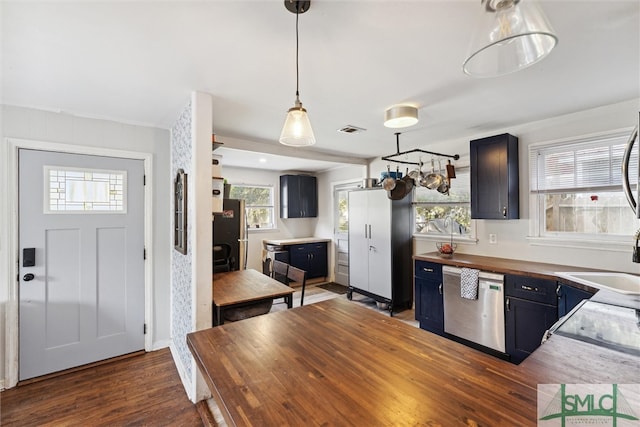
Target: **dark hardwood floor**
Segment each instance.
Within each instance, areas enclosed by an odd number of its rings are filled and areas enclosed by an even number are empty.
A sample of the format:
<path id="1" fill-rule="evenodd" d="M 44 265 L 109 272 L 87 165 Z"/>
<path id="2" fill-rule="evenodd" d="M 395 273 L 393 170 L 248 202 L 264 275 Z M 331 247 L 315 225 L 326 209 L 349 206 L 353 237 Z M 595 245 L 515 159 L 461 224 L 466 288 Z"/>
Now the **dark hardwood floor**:
<path id="1" fill-rule="evenodd" d="M 9 389 L 0 393 L 0 426 L 40 426 L 44 425 L 67 426 L 165 426 L 169 425 L 186 426 L 201 426 L 202 422 L 194 404 L 190 402 L 180 380 L 169 348 L 97 366 Z"/>
<path id="2" fill-rule="evenodd" d="M 169 349 L 157 351 L 88 368 L 16 387 L 0 393 L 0 426 L 132 426 L 167 426 L 202 426 L 202 422 L 195 405 L 190 402 L 180 380 Z M 345 294 L 340 295 L 312 285 L 307 288 L 305 295 L 305 305 L 333 298 L 347 299 Z M 372 299 L 354 293 L 353 301 L 386 315 L 389 311 L 380 309 Z M 404 322 L 417 326 L 411 309 L 394 315 Z M 296 288 L 294 294 L 294 307 L 300 307 L 300 289 Z M 272 312 L 287 309 L 285 304 L 274 304 Z M 219 414 L 214 413 L 215 420 L 225 425 Z"/>

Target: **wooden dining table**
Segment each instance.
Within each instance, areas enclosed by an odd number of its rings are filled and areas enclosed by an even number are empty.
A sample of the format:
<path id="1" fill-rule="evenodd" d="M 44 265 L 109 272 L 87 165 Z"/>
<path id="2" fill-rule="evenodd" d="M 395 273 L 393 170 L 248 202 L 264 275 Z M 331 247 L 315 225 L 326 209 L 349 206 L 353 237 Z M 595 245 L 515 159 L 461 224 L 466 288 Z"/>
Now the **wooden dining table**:
<path id="1" fill-rule="evenodd" d="M 538 384 L 635 383 L 640 370 L 638 358 L 555 335 L 519 366 L 412 326 L 345 299 L 337 298 L 187 334 L 187 344 L 228 426 L 413 426 L 417 425 L 512 426 L 535 426 L 540 415 L 537 410 Z"/>
<path id="2" fill-rule="evenodd" d="M 292 301 L 293 289 L 270 277 L 253 269 L 215 273 L 213 276 L 213 290 L 212 294 L 214 310 L 213 317 L 213 325 L 218 326 L 224 324 L 224 314 L 225 310 L 233 308 L 244 307 L 254 304 L 279 298 L 284 298 L 288 308 L 292 308 Z"/>

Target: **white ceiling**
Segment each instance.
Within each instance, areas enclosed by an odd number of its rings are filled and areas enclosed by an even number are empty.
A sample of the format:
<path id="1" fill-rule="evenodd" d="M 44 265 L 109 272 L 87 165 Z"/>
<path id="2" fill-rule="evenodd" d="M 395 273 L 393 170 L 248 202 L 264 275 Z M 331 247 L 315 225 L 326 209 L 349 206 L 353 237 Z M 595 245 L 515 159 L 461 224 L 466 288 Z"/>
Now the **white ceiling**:
<path id="1" fill-rule="evenodd" d="M 318 143 L 306 151 L 367 159 L 395 152 L 394 131 L 382 125 L 385 108 L 401 102 L 419 106 L 420 122 L 402 133 L 400 149 L 436 146 L 443 141 L 483 135 L 515 125 L 640 97 L 640 4 L 639 0 L 614 1 L 549 0 L 540 2 L 559 37 L 559 45 L 546 59 L 523 71 L 494 79 L 472 79 L 460 71 L 480 5 L 478 0 L 355 1 L 313 0 L 310 11 L 300 16 L 300 97 L 309 114 Z M 286 10 L 282 0 L 64 2 L 4 0 L 0 3 L 2 19 L 2 104 L 40 108 L 170 129 L 194 89 L 213 94 L 214 131 L 224 143 L 225 138 L 250 141 L 274 153 L 287 110 L 293 105 L 295 94 L 295 15 Z M 347 124 L 368 129 L 355 136 L 336 132 Z M 225 157 L 243 160 L 245 153 L 232 152 Z"/>

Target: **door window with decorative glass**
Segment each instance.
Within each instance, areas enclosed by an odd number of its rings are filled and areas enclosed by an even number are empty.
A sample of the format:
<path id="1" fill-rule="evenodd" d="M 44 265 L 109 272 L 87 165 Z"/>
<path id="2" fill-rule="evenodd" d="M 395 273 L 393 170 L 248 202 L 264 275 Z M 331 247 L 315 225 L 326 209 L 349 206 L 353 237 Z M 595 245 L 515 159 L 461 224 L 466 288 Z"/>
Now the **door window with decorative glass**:
<path id="1" fill-rule="evenodd" d="M 274 190 L 273 186 L 268 186 L 241 184 L 231 184 L 230 193 L 230 199 L 240 199 L 245 200 L 245 206 L 247 217 L 247 223 L 250 229 L 275 229 L 274 200 Z"/>

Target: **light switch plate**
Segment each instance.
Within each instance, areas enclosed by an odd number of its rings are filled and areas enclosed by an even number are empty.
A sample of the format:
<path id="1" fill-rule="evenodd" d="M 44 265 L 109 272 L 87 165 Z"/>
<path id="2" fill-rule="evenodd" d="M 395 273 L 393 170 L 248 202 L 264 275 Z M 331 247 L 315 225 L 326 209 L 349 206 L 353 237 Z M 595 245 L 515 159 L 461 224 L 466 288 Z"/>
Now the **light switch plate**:
<path id="1" fill-rule="evenodd" d="M 489 243 L 492 244 L 497 244 L 497 235 L 495 234 L 489 234 Z"/>

